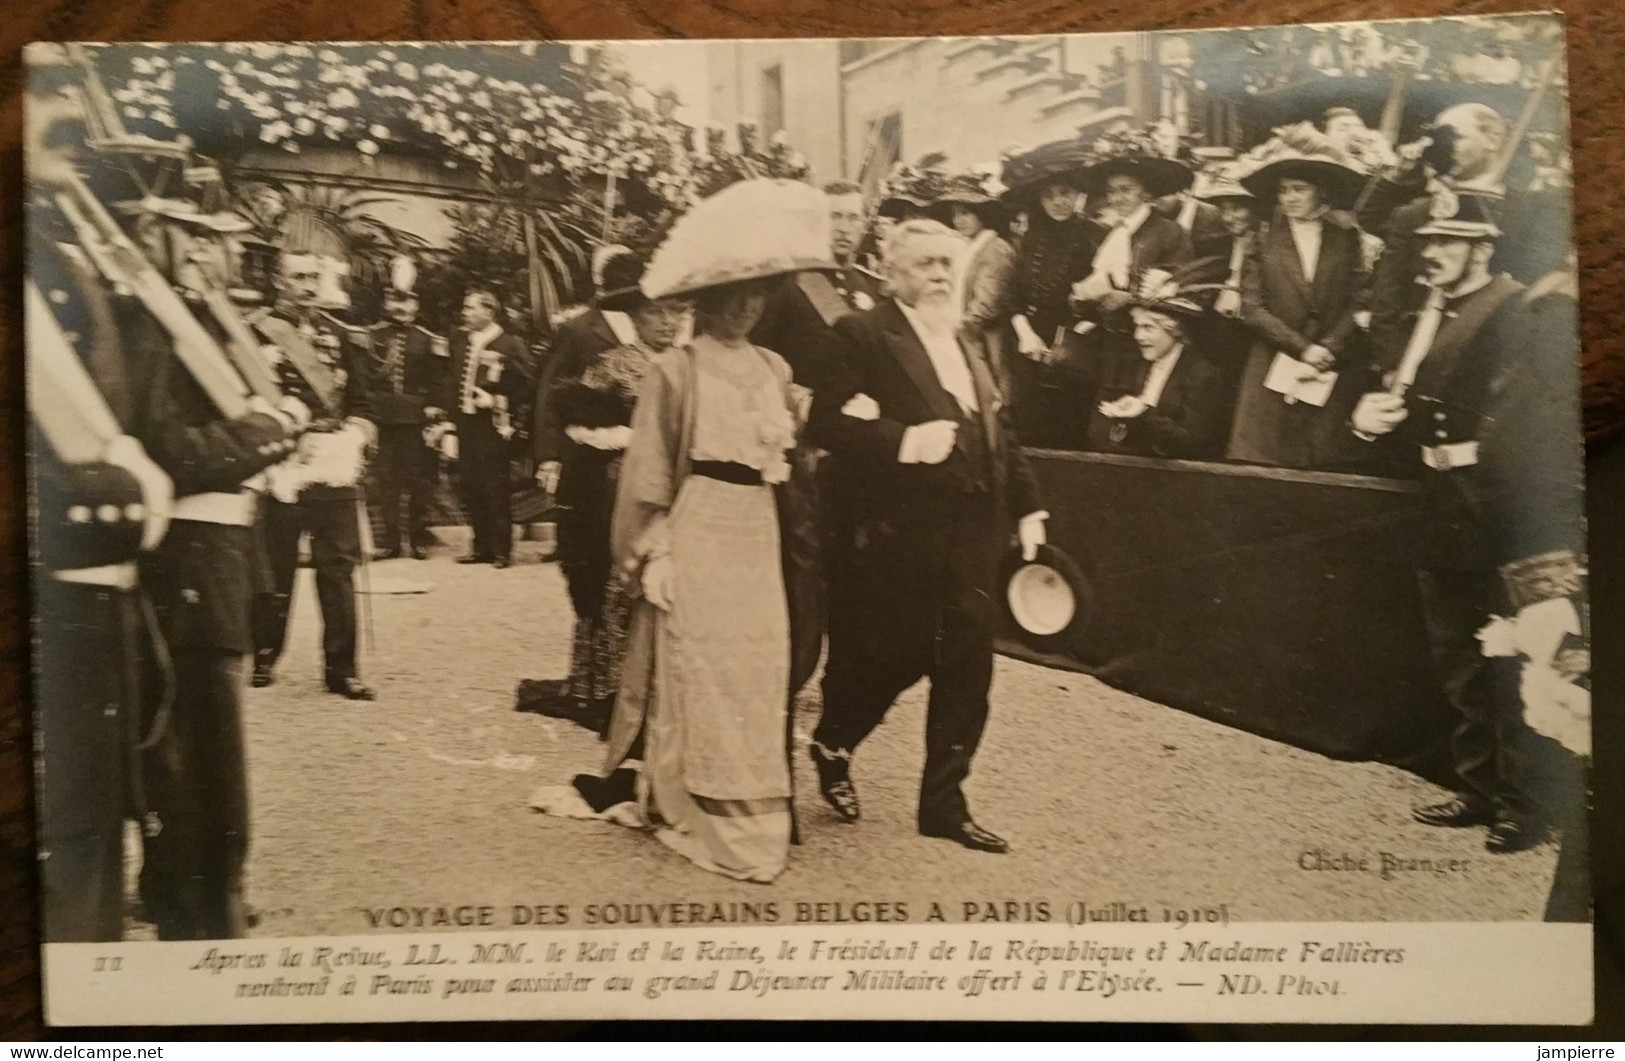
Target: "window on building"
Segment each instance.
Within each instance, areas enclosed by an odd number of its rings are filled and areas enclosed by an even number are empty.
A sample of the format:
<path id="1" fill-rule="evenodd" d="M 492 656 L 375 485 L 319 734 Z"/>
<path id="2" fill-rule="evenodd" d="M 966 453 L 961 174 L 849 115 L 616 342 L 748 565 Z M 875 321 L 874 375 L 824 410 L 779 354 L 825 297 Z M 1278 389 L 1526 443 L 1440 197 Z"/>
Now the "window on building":
<path id="1" fill-rule="evenodd" d="M 761 70 L 760 103 L 760 125 L 763 137 L 768 139 L 785 128 L 783 69 L 782 64 L 774 64 Z"/>
<path id="2" fill-rule="evenodd" d="M 857 178 L 867 194 L 872 195 L 902 156 L 902 117 L 900 112 L 893 111 L 870 121 Z"/>

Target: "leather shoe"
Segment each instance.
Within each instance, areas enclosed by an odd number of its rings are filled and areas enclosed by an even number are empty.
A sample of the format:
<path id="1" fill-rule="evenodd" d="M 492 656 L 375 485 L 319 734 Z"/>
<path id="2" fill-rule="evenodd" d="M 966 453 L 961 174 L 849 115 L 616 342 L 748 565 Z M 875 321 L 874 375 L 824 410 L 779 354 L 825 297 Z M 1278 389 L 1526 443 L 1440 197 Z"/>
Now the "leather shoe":
<path id="1" fill-rule="evenodd" d="M 990 853 L 1007 853 L 1010 845 L 1002 838 L 977 824 L 971 820 L 967 819 L 956 824 L 936 825 L 922 825 L 920 831 L 923 836 L 952 840 L 969 849 Z"/>
<path id="2" fill-rule="evenodd" d="M 426 560 L 428 556 L 426 549 L 421 545 L 415 544 L 410 547 L 410 555 L 413 560 Z"/>
<path id="3" fill-rule="evenodd" d="M 815 742 L 809 746 L 809 754 L 817 770 L 821 794 L 842 820 L 852 824 L 860 819 L 861 811 L 858 795 L 850 777 L 850 759 L 828 754 Z"/>
<path id="4" fill-rule="evenodd" d="M 1413 819 L 1421 824 L 1438 827 L 1467 827 L 1492 824 L 1495 820 L 1494 808 L 1483 802 L 1461 797 L 1456 797 L 1440 803 L 1415 808 L 1412 812 Z"/>
<path id="5" fill-rule="evenodd" d="M 501 570 L 510 566 L 511 562 L 508 558 L 499 557 L 491 561 L 493 569 Z"/>
<path id="6" fill-rule="evenodd" d="M 253 688 L 262 688 L 270 686 L 274 681 L 273 665 L 266 663 L 256 662 L 253 667 L 250 683 Z"/>
<path id="7" fill-rule="evenodd" d="M 1546 839 L 1547 830 L 1537 822 L 1509 816 L 1499 816 L 1491 827 L 1485 843 L 1486 850 L 1495 854 L 1515 853 L 1536 847 Z"/>
<path id="8" fill-rule="evenodd" d="M 479 554 L 475 554 L 471 553 L 457 558 L 456 563 L 466 565 L 486 563 L 491 561 L 490 557 Z"/>
<path id="9" fill-rule="evenodd" d="M 376 699 L 375 691 L 357 678 L 352 677 L 337 679 L 328 679 L 327 684 L 328 691 L 351 700 L 362 701 L 372 701 Z"/>

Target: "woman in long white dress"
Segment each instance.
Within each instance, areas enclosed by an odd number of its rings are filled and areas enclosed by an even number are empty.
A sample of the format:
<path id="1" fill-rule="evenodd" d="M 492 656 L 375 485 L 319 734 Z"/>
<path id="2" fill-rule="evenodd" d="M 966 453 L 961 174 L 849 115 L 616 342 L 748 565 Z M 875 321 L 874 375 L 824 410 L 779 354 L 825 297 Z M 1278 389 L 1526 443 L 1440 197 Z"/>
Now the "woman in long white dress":
<path id="1" fill-rule="evenodd" d="M 790 181 L 746 181 L 723 191 L 682 219 L 650 263 L 643 289 L 652 298 L 689 297 L 695 302 L 695 338 L 653 363 L 640 392 L 618 487 L 612 533 L 612 556 L 637 593 L 603 774 L 577 776 L 573 795 L 552 792 L 532 802 L 548 812 L 580 815 L 583 808 L 652 826 L 661 841 L 705 869 L 743 880 L 770 882 L 785 869 L 791 833 L 789 768 L 784 749 L 788 677 L 788 627 L 773 486 L 789 476 L 785 453 L 795 444 L 799 402 L 784 360 L 747 339 L 767 304 L 766 278 L 828 265 L 827 209 L 816 190 Z"/>

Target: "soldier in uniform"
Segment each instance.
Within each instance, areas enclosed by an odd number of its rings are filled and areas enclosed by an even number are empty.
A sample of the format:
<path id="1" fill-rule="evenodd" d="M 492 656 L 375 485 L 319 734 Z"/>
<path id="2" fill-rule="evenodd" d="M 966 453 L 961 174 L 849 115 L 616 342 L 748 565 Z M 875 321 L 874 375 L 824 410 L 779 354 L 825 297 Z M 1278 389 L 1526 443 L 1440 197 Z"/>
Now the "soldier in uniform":
<path id="1" fill-rule="evenodd" d="M 392 265 L 389 285 L 384 294 L 385 319 L 370 330 L 372 401 L 379 430 L 376 483 L 383 520 L 382 559 L 401 556 L 400 506 L 403 493 L 408 499 L 407 547 L 413 559 L 425 559 L 428 543 L 427 510 L 438 476 L 438 454 L 424 442 L 423 428 L 444 414 L 430 402 L 444 387 L 442 378 L 450 365 L 448 341 L 415 323 L 420 301 L 415 291 L 416 271 L 409 259 L 399 257 Z"/>
<path id="2" fill-rule="evenodd" d="M 831 247 L 837 267 L 831 275 L 831 281 L 837 293 L 852 311 L 864 311 L 874 308 L 884 296 L 882 280 L 859 263 L 858 254 L 866 236 L 869 223 L 869 212 L 862 188 L 853 182 L 841 180 L 828 183 L 823 189 L 830 203 L 831 233 Z"/>
<path id="3" fill-rule="evenodd" d="M 183 270 L 176 249 L 188 246 L 186 237 L 169 229 L 187 202 L 142 200 L 133 212 L 133 227 L 143 232 L 150 260 L 93 253 L 125 237 L 83 183 L 57 196 L 55 215 L 42 211 L 35 231 L 45 235 L 30 266 L 43 278 L 52 271 L 52 251 L 71 266 L 95 262 L 105 275 L 98 281 L 78 267 L 76 288 L 53 302 L 84 309 L 87 359 L 130 431 L 174 484 L 173 519 L 160 544 L 140 559 L 140 582 L 149 594 L 164 650 L 148 687 L 158 693 L 137 723 L 142 754 L 131 787 L 145 829 L 141 881 L 143 905 L 164 939 L 224 938 L 243 934 L 247 926 L 242 890 L 248 835 L 247 792 L 241 721 L 242 658 L 249 649 L 248 612 L 254 566 L 254 494 L 243 485 L 267 466 L 285 458 L 307 412 L 299 401 L 271 402 L 211 391 L 177 353 L 176 331 L 196 322 L 184 298 L 169 287 Z M 236 378 L 219 349 L 221 373 L 212 378 Z M 108 165 L 97 176 L 118 177 L 117 167 Z M 227 401 L 240 412 L 223 414 Z"/>
<path id="4" fill-rule="evenodd" d="M 252 685 L 263 688 L 274 681 L 274 668 L 284 649 L 301 536 L 308 530 L 323 628 L 324 683 L 327 691 L 353 700 L 373 700 L 377 694 L 359 676 L 354 570 L 361 559 L 359 454 L 351 450 L 355 464 L 315 477 L 300 489 L 266 497 L 263 535 L 273 586 L 254 600 Z M 278 264 L 279 299 L 275 307 L 252 322 L 267 344 L 277 347 L 298 372 L 296 379 L 305 389 L 317 419 L 311 426 L 314 435 L 351 434 L 330 452 L 344 453 L 356 438 L 375 441 L 368 353 L 363 347 L 364 337 L 318 307 L 322 273 L 316 257 L 282 248 Z M 314 452 L 310 438 L 300 443 Z"/>
<path id="5" fill-rule="evenodd" d="M 511 489 L 509 478 L 509 442 L 514 430 L 508 409 L 536 392 L 524 342 L 505 331 L 498 321 L 499 304 L 490 291 L 474 290 L 465 295 L 462 313 L 463 325 L 451 343 L 451 368 L 444 378 L 439 406 L 449 411 L 458 434 L 459 484 L 473 535 L 471 553 L 459 558 L 459 563 L 489 563 L 498 570 L 510 566 L 512 546 Z"/>
<path id="6" fill-rule="evenodd" d="M 1486 656 L 1478 635 L 1493 616 L 1518 615 L 1523 634 L 1532 640 L 1551 617 L 1547 610 L 1527 611 L 1545 596 L 1532 586 L 1578 588 L 1578 480 L 1571 475 L 1560 487 L 1573 496 L 1540 521 L 1517 517 L 1508 500 L 1540 488 L 1547 472 L 1529 475 L 1531 450 L 1576 437 L 1572 403 L 1553 406 L 1511 381 L 1544 373 L 1526 364 L 1528 317 L 1521 284 L 1490 271 L 1499 235 L 1495 195 L 1441 187 L 1432 198 L 1431 216 L 1416 228 L 1429 293 L 1385 389 L 1363 395 L 1355 409 L 1351 425 L 1360 439 L 1385 439 L 1421 478 L 1425 502 L 1418 584 L 1431 653 L 1444 694 L 1461 716 L 1451 749 L 1462 792 L 1449 800 L 1413 810 L 1417 822 L 1440 827 L 1488 826 L 1487 851 L 1500 854 L 1529 849 L 1546 836 L 1546 811 L 1531 765 L 1534 736 L 1524 722 L 1516 659 Z"/>
<path id="7" fill-rule="evenodd" d="M 123 837 L 128 804 L 129 764 L 139 714 L 141 649 L 145 638 L 136 561 L 142 548 L 155 546 L 167 528 L 172 485 L 127 430 L 135 420 L 131 381 L 104 293 L 52 198 L 72 160 L 48 141 L 50 133 L 78 117 L 77 105 L 55 92 L 62 71 L 34 66 L 28 106 L 29 251 L 28 327 L 31 409 L 37 428 L 30 436 L 33 507 L 33 599 L 37 624 L 35 729 L 43 931 L 45 942 L 112 942 L 122 936 Z M 45 361 L 57 358 L 63 370 L 88 384 L 73 402 L 66 393 L 42 393 L 36 389 L 49 372 Z"/>
<path id="8" fill-rule="evenodd" d="M 1369 332 L 1376 361 L 1385 372 L 1395 367 L 1409 337 L 1408 323 L 1420 307 L 1425 292 L 1415 279 L 1424 270 L 1419 256 L 1422 243 L 1415 232 L 1429 220 L 1430 195 L 1416 184 L 1380 184 L 1367 213 L 1361 214 L 1362 226 L 1382 237 L 1385 246 L 1372 274 L 1369 302 L 1372 313 Z M 1419 160 L 1421 173 L 1430 174 L 1433 182 L 1448 188 L 1487 184 L 1508 136 L 1507 121 L 1495 110 L 1482 103 L 1462 103 L 1443 110 L 1429 127 L 1431 143 Z"/>

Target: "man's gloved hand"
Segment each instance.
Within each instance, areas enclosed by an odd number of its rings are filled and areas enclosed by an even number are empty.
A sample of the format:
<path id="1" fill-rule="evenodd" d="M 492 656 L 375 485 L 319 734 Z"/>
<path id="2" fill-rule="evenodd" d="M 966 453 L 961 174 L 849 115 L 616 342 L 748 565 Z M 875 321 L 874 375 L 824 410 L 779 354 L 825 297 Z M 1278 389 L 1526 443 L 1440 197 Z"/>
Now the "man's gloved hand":
<path id="1" fill-rule="evenodd" d="M 906 428 L 899 450 L 899 463 L 940 464 L 952 453 L 957 432 L 958 424 L 950 420 L 936 420 Z"/>

